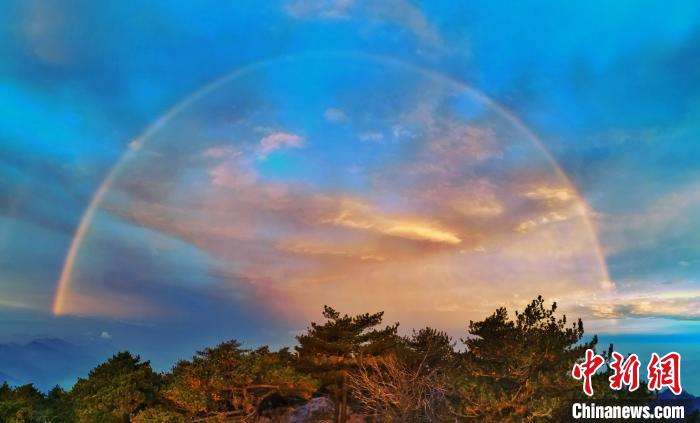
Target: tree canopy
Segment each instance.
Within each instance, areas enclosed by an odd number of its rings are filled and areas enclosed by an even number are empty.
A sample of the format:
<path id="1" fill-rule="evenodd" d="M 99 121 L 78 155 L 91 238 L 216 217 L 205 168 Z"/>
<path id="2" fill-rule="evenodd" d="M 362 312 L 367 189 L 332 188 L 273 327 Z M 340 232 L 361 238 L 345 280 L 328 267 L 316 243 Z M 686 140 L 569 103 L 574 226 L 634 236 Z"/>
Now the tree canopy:
<path id="1" fill-rule="evenodd" d="M 361 360 L 380 355 L 395 348 L 399 340 L 397 335 L 398 323 L 380 328 L 383 318 L 383 312 L 353 316 L 343 315 L 329 306 L 324 306 L 323 317 L 327 319 L 324 324 L 312 323 L 305 334 L 297 336 L 298 344 L 295 348 L 298 356 L 298 368 L 315 376 L 321 381 L 321 388 L 330 395 L 336 405 L 335 420 L 344 423 L 347 419 L 348 394 L 347 383 L 348 373 L 355 369 Z"/>
<path id="2" fill-rule="evenodd" d="M 271 353 L 267 347 L 254 350 L 243 349 L 239 342 L 234 340 L 198 352 L 191 360 L 183 360 L 178 363 L 167 378 L 167 386 L 163 392 L 163 397 L 177 407 L 191 415 L 235 417 L 248 417 L 259 413 L 264 403 L 276 397 L 309 399 L 317 387 L 314 379 L 295 370 L 292 366 L 292 357 L 286 349 Z"/>
<path id="3" fill-rule="evenodd" d="M 139 411 L 157 403 L 161 377 L 153 371 L 149 362 L 142 362 L 139 356 L 134 356 L 127 352 L 120 352 L 91 371 L 86 379 L 79 378 L 71 392 L 75 405 L 76 420 L 80 422 L 112 422 L 116 423 L 129 422 Z"/>
<path id="4" fill-rule="evenodd" d="M 198 351 L 192 358 L 178 361 L 170 371 L 160 374 L 154 371 L 149 362 L 127 352 L 120 352 L 96 367 L 67 391 L 58 386 L 43 394 L 30 384 L 18 386 L 0 385 L 0 421 L 9 423 L 38 422 L 174 423 L 228 421 L 304 421 L 303 415 L 345 423 L 352 413 L 363 415 L 376 422 L 509 421 L 560 421 L 569 415 L 571 402 L 584 399 L 580 382 L 571 377 L 572 365 L 582 359 L 585 350 L 597 348 L 596 336 L 586 340 L 582 320 L 568 322 L 566 316 L 558 316 L 556 302 L 548 306 L 542 297 L 537 297 L 522 310 L 510 315 L 504 307 L 482 320 L 470 322 L 460 348 L 445 332 L 427 327 L 400 337 L 397 324 L 384 325 L 382 312 L 353 315 L 343 314 L 326 305 L 323 310 L 324 322 L 312 323 L 298 338 L 294 349 L 245 348 L 239 341 L 232 340 Z M 608 379 L 612 374 L 610 350 L 601 353 L 606 365 L 593 377 L 594 399 L 632 399 L 649 402 L 654 395 L 643 386 L 634 392 L 608 389 Z"/>

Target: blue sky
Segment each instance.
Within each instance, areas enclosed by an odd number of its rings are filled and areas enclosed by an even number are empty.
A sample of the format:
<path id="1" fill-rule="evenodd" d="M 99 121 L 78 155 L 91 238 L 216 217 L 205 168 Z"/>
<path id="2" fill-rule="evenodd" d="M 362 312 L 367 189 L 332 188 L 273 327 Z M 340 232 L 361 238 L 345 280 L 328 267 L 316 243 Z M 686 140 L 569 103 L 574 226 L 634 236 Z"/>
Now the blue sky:
<path id="1" fill-rule="evenodd" d="M 629 352 L 678 349 L 684 355 L 687 389 L 697 392 L 700 352 L 685 340 L 697 338 L 700 300 L 700 231 L 695 218 L 700 210 L 700 8 L 696 2 L 491 2 L 479 4 L 442 4 L 434 2 L 333 0 L 316 2 L 302 0 L 285 2 L 60 2 L 44 1 L 4 2 L 0 15 L 0 343 L 23 345 L 36 339 L 62 339 L 94 352 L 95 364 L 108 349 L 132 349 L 163 367 L 203 346 L 236 337 L 252 344 L 286 345 L 327 302 L 351 313 L 384 309 L 408 328 L 431 323 L 460 336 L 469 320 L 483 317 L 499 305 L 517 308 L 538 292 L 558 301 L 569 315 L 582 315 L 588 329 Z M 67 275 L 68 287 L 58 316 L 51 311 L 72 240 L 99 187 L 105 188 Z M 80 366 L 70 366 L 61 377 L 0 366 L 0 372 L 21 380 L 26 373 L 44 385 L 69 380 Z"/>

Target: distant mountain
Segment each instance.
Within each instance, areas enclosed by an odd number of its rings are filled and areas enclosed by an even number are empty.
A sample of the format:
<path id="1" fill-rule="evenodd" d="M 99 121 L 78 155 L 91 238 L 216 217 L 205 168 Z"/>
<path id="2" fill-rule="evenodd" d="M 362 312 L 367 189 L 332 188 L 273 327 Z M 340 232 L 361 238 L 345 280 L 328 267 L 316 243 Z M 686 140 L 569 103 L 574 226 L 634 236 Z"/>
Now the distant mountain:
<path id="1" fill-rule="evenodd" d="M 54 338 L 44 338 L 33 340 L 25 344 L 10 343 L 6 344 L 0 344 L 0 379 L 6 378 L 7 382 L 13 385 L 32 383 L 44 392 L 57 384 L 66 387 L 70 387 L 78 376 L 83 376 L 96 365 L 105 360 L 114 352 L 114 348 L 104 342 L 94 342 L 84 345 L 77 345 L 62 339 Z"/>
<path id="2" fill-rule="evenodd" d="M 696 411 L 700 411 L 700 398 L 693 395 L 684 391 L 677 395 L 674 394 L 668 390 L 664 390 L 658 394 L 658 399 L 663 401 L 666 400 L 675 400 L 680 402 L 684 405 L 685 409 L 686 416 L 688 416 L 692 413 Z"/>

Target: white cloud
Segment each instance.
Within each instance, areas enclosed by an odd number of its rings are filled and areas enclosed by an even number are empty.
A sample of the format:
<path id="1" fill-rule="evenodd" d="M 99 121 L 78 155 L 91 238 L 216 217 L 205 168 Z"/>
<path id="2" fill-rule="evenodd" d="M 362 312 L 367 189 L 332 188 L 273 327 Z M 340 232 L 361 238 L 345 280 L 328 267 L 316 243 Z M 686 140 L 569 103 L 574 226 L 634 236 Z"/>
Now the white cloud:
<path id="1" fill-rule="evenodd" d="M 23 3 L 22 14 L 17 21 L 16 27 L 19 36 L 26 46 L 25 51 L 33 55 L 41 61 L 51 65 L 65 65 L 74 62 L 77 53 L 70 42 L 66 39 L 66 35 L 69 31 L 71 13 L 76 14 L 75 10 L 70 10 L 70 6 L 65 4 L 61 5 L 48 2 L 28 1 Z"/>
<path id="2" fill-rule="evenodd" d="M 264 158 L 271 153 L 282 148 L 299 148 L 303 146 L 304 142 L 304 138 L 298 135 L 282 132 L 276 132 L 262 138 L 260 142 L 260 156 Z"/>
<path id="3" fill-rule="evenodd" d="M 382 133 L 378 132 L 366 132 L 360 134 L 360 140 L 364 142 L 378 142 L 382 141 L 384 137 Z"/>
<path id="4" fill-rule="evenodd" d="M 112 336 L 109 332 L 105 331 L 102 331 L 100 335 L 100 338 L 105 339 L 111 339 L 112 337 Z"/>
<path id="5" fill-rule="evenodd" d="M 128 148 L 132 151 L 137 151 L 141 149 L 142 147 L 142 142 L 141 142 L 138 140 L 133 140 L 128 144 Z"/>
<path id="6" fill-rule="evenodd" d="M 285 3 L 284 10 L 289 16 L 298 19 L 340 20 L 354 18 L 360 19 L 373 26 L 378 22 L 399 25 L 410 31 L 425 45 L 436 47 L 441 45 L 441 38 L 439 34 L 426 18 L 422 10 L 406 0 L 363 1 L 349 0 L 293 0 Z"/>
<path id="7" fill-rule="evenodd" d="M 328 122 L 338 123 L 342 122 L 347 121 L 348 118 L 346 114 L 342 109 L 336 108 L 329 108 L 324 111 L 324 117 Z"/>
<path id="8" fill-rule="evenodd" d="M 354 4 L 354 0 L 295 0 L 285 4 L 284 8 L 288 15 L 297 18 L 314 18 L 332 20 L 345 19 L 349 17 L 349 13 Z"/>
<path id="9" fill-rule="evenodd" d="M 680 320 L 700 320 L 700 289 L 688 289 L 686 290 L 649 292 L 639 293 L 617 294 L 605 299 L 599 299 L 595 302 L 583 304 L 581 308 L 588 309 L 594 317 L 606 319 L 641 318 L 664 318 Z"/>

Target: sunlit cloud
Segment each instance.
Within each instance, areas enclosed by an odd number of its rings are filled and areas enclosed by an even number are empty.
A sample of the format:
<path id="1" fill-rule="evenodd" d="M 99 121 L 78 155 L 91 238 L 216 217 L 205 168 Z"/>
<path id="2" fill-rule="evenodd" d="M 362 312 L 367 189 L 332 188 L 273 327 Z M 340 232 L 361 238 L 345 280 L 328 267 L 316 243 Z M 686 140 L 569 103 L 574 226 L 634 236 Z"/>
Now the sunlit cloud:
<path id="1" fill-rule="evenodd" d="M 337 216 L 323 221 L 331 224 L 358 229 L 375 231 L 384 234 L 397 237 L 418 240 L 422 240 L 452 244 L 458 244 L 462 241 L 456 234 L 427 223 L 422 222 L 415 220 L 395 218 L 376 214 L 369 206 L 355 202 L 343 202 L 344 207 Z"/>
<path id="2" fill-rule="evenodd" d="M 559 201 L 564 202 L 576 199 L 575 195 L 570 188 L 562 187 L 538 186 L 529 191 L 524 194 L 525 197 L 536 200 L 553 201 Z"/>
<path id="3" fill-rule="evenodd" d="M 593 317 L 607 319 L 646 318 L 662 318 L 674 320 L 700 320 L 700 290 L 695 289 L 686 291 L 657 291 L 649 290 L 643 293 L 623 293 L 610 297 L 599 298 L 596 303 L 586 305 L 582 308 L 587 308 Z"/>
<path id="4" fill-rule="evenodd" d="M 458 244 L 462 241 L 455 234 L 439 229 L 431 227 L 421 223 L 412 223 L 408 222 L 404 223 L 392 222 L 388 226 L 383 232 L 391 235 L 419 240 L 426 240 L 434 242 L 441 242 L 451 244 Z"/>
<path id="5" fill-rule="evenodd" d="M 279 249 L 296 254 L 309 255 L 332 256 L 349 258 L 361 260 L 378 261 L 385 261 L 386 258 L 375 254 L 371 250 L 367 250 L 365 246 L 338 246 L 337 243 L 334 244 L 310 241 L 301 241 L 297 242 L 280 242 Z"/>
<path id="6" fill-rule="evenodd" d="M 525 221 L 518 224 L 515 229 L 518 232 L 522 233 L 526 233 L 538 227 L 538 226 L 563 221 L 569 218 L 558 212 L 550 212 L 535 219 L 529 219 Z"/>

